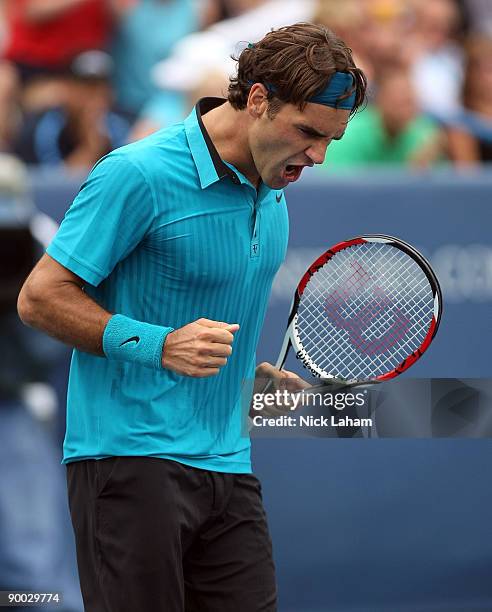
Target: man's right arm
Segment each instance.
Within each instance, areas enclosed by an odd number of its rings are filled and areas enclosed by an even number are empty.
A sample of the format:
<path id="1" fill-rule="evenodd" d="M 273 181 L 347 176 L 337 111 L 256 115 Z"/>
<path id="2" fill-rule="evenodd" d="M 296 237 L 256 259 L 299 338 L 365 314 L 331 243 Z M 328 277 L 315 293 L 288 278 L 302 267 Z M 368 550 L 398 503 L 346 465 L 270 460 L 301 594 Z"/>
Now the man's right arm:
<path id="1" fill-rule="evenodd" d="M 69 345 L 89 353 L 104 356 L 103 345 L 103 338 L 106 327 L 113 315 L 100 306 L 83 291 L 84 281 L 45 253 L 25 282 L 18 299 L 18 312 L 21 319 L 25 324 L 38 329 Z M 159 365 L 182 375 L 196 377 L 206 377 L 216 375 L 226 363 L 232 352 L 234 333 L 239 329 L 239 325 L 205 319 L 198 319 L 168 334 L 163 349 Z"/>
<path id="2" fill-rule="evenodd" d="M 106 311 L 84 292 L 83 287 L 85 283 L 82 279 L 60 264 L 45 253 L 25 282 L 18 299 L 18 314 L 25 324 L 38 329 L 69 345 L 84 351 L 98 355 L 103 355 L 102 340 L 104 330 L 112 314 Z"/>

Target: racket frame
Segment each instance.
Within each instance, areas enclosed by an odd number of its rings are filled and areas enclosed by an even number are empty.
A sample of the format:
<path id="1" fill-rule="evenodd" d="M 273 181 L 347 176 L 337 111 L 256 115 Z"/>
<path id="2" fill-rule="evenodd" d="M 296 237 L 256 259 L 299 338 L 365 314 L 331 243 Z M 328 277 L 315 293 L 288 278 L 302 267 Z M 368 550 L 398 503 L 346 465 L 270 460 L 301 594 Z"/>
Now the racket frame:
<path id="1" fill-rule="evenodd" d="M 333 246 L 317 258 L 310 266 L 301 279 L 296 289 L 290 310 L 287 327 L 281 349 L 275 367 L 281 370 L 285 363 L 290 348 L 292 347 L 297 357 L 306 369 L 310 371 L 314 376 L 336 384 L 347 385 L 374 383 L 385 381 L 398 376 L 414 364 L 422 355 L 426 351 L 436 334 L 440 323 L 442 312 L 442 292 L 437 278 L 429 263 L 417 249 L 398 238 L 382 234 L 369 234 L 341 242 Z M 433 318 L 422 344 L 391 371 L 368 380 L 344 379 L 328 374 L 318 367 L 309 357 L 303 347 L 297 331 L 297 312 L 302 295 L 311 277 L 337 253 L 353 246 L 372 242 L 388 244 L 399 249 L 408 255 L 421 267 L 427 278 L 434 294 L 434 301 Z"/>

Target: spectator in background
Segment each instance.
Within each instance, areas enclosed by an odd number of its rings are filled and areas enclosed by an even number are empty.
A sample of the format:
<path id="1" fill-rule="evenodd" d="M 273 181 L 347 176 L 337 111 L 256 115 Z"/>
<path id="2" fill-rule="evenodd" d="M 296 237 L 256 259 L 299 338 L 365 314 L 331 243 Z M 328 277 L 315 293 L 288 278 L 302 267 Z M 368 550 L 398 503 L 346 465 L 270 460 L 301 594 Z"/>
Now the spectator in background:
<path id="1" fill-rule="evenodd" d="M 403 47 L 407 56 L 407 61 L 412 71 L 412 76 L 419 104 L 424 112 L 439 119 L 444 119 L 454 114 L 459 106 L 459 96 L 462 80 L 462 65 L 463 59 L 459 36 L 462 26 L 460 12 L 455 0 L 412 0 L 414 11 L 414 23 L 411 34 L 407 38 Z"/>
<path id="2" fill-rule="evenodd" d="M 247 26 L 242 19 L 237 37 L 232 44 L 226 33 L 210 34 L 215 28 L 232 23 L 269 3 L 265 0 L 205 0 L 199 3 L 192 0 L 142 0 L 130 10 L 121 12 L 121 25 L 113 49 L 120 75 L 116 80 L 119 106 L 137 118 L 130 140 L 136 140 L 183 119 L 194 104 L 198 96 L 219 95 L 228 82 L 228 72 L 222 70 L 224 62 L 224 44 L 226 56 L 234 51 L 234 45 L 239 37 L 245 34 Z M 169 58 L 172 65 L 175 44 L 180 49 L 185 49 L 185 74 L 176 82 L 172 76 L 167 82 L 154 74 L 154 67 L 164 64 Z M 259 12 L 255 32 L 260 24 L 268 23 L 273 27 L 276 23 Z M 289 9 L 275 1 L 275 12 L 279 16 Z M 211 58 L 212 68 L 203 70 L 203 56 Z M 149 30 L 154 27 L 153 44 L 149 44 Z M 203 36 L 200 31 L 203 27 L 210 28 Z M 194 74 L 191 79 L 186 78 L 190 70 Z M 311 4 L 313 0 L 304 0 L 303 4 Z M 286 4 L 292 4 L 292 0 L 285 0 Z M 193 78 L 197 71 L 200 77 Z M 191 56 L 186 55 L 191 48 Z"/>
<path id="3" fill-rule="evenodd" d="M 112 24 L 112 17 L 110 0 L 7 0 L 8 39 L 3 57 L 15 64 L 23 80 L 39 75 L 56 74 L 66 69 L 75 55 L 90 49 L 104 49 L 108 41 Z"/>
<path id="4" fill-rule="evenodd" d="M 126 143 L 130 127 L 128 120 L 111 110 L 113 102 L 111 83 L 112 58 L 103 51 L 86 51 L 75 58 L 72 63 L 69 75 L 65 77 L 65 91 L 60 105 L 41 113 L 35 113 L 27 117 L 15 147 L 16 152 L 27 164 L 62 164 L 71 169 L 88 169 L 99 159 L 108 152 Z"/>
<path id="5" fill-rule="evenodd" d="M 433 121 L 422 115 L 419 111 L 411 79 L 407 70 L 402 68 L 391 68 L 383 72 L 376 83 L 374 104 L 354 116 L 350 122 L 343 140 L 330 144 L 329 156 L 321 168 L 325 170 L 380 165 L 407 165 L 421 167 L 431 165 L 442 157 L 443 149 L 443 139 L 440 131 Z"/>
<path id="6" fill-rule="evenodd" d="M 365 0 L 368 17 L 367 22 L 359 31 L 360 43 L 372 67 L 372 79 L 378 78 L 378 71 L 383 70 L 389 66 L 400 66 L 403 62 L 403 54 L 407 38 L 411 28 L 411 22 L 412 16 L 408 0 Z"/>
<path id="7" fill-rule="evenodd" d="M 462 95 L 462 108 L 448 123 L 449 155 L 456 165 L 466 165 L 492 161 L 492 38 L 481 36 L 477 36 L 470 39 L 466 45 L 465 74 Z"/>
<path id="8" fill-rule="evenodd" d="M 198 29 L 201 24 L 200 5 L 192 0 L 127 0 L 126 5 L 121 6 L 118 15 L 118 26 L 110 49 L 115 63 L 113 82 L 115 88 L 117 106 L 132 119 L 141 118 L 140 122 L 136 125 L 132 140 L 140 138 L 155 130 L 155 126 L 161 127 L 180 121 L 186 113 L 183 96 L 175 92 L 161 91 L 151 78 L 151 72 L 156 63 L 168 56 L 174 44 L 186 35 Z"/>
<path id="9" fill-rule="evenodd" d="M 20 108 L 28 112 L 38 112 L 58 104 L 63 94 L 63 75 L 75 55 L 90 49 L 102 49 L 107 45 L 113 22 L 115 3 L 122 0 L 2 0 L 6 24 L 6 38 L 0 68 L 0 148 L 7 150 L 22 119 Z"/>

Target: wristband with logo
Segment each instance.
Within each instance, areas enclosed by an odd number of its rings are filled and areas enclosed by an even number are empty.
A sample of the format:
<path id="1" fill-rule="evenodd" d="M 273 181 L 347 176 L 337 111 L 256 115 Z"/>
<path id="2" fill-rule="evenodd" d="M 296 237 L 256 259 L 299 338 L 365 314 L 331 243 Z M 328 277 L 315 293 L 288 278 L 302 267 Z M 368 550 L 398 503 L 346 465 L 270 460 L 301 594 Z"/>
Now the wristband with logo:
<path id="1" fill-rule="evenodd" d="M 107 358 L 113 360 L 137 363 L 153 369 L 162 369 L 162 355 L 164 343 L 167 336 L 174 328 L 160 326 L 138 321 L 117 313 L 107 323 L 103 336 L 103 351 Z"/>

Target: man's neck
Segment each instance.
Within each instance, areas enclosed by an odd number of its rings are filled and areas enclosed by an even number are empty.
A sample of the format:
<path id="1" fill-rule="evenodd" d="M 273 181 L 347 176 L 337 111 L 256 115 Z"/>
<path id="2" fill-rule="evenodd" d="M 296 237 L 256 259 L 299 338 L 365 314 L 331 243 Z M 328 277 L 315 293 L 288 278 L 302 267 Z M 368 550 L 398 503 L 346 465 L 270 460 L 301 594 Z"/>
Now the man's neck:
<path id="1" fill-rule="evenodd" d="M 213 109 L 202 116 L 203 123 L 211 139 L 221 158 L 235 167 L 257 188 L 259 184 L 259 177 L 250 152 L 247 135 L 247 111 L 237 111 L 227 101 L 225 104 Z"/>

